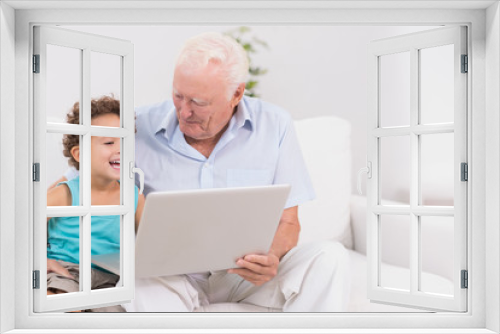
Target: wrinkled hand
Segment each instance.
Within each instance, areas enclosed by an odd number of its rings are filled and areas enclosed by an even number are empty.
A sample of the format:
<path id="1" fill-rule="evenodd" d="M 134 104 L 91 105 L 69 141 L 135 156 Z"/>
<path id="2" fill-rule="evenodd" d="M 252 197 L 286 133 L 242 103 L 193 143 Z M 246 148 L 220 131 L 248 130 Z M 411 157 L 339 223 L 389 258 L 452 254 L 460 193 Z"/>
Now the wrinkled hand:
<path id="1" fill-rule="evenodd" d="M 55 260 L 51 259 L 47 259 L 47 273 L 51 273 L 52 272 L 69 278 L 74 279 L 74 277 L 70 274 L 68 270 L 62 266 Z"/>
<path id="2" fill-rule="evenodd" d="M 233 269 L 229 269 L 227 273 L 232 273 L 237 274 L 244 279 L 257 286 L 260 286 L 274 278 L 278 272 L 279 258 L 275 255 L 271 253 L 265 255 L 249 254 L 240 259 L 235 262 L 239 268 Z"/>

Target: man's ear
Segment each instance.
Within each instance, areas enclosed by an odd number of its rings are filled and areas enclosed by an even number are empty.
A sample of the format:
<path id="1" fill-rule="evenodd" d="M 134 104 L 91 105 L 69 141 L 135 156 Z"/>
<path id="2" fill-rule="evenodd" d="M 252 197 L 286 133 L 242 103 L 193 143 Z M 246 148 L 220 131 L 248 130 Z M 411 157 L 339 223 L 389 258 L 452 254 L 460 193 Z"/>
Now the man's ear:
<path id="1" fill-rule="evenodd" d="M 73 156 L 74 159 L 78 162 L 80 162 L 79 155 L 79 146 L 76 146 L 72 147 L 70 151 L 72 156 Z"/>
<path id="2" fill-rule="evenodd" d="M 240 101 L 243 98 L 245 90 L 245 83 L 240 83 L 237 88 L 232 98 L 232 104 L 234 108 Z"/>

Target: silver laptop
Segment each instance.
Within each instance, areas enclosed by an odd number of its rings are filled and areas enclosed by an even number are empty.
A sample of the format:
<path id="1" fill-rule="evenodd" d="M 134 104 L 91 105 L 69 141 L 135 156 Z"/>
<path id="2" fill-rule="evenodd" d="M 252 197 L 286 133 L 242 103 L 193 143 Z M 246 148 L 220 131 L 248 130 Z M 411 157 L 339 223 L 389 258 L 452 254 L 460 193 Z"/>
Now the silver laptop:
<path id="1" fill-rule="evenodd" d="M 251 253 L 265 254 L 269 250 L 290 190 L 290 185 L 272 185 L 268 186 L 187 190 L 150 193 L 147 197 L 136 240 L 136 274 L 138 278 L 168 275 L 186 274 L 227 269 L 236 267 L 235 262 L 238 258 Z M 111 255 L 92 256 L 92 263 L 119 275 L 119 254 Z"/>

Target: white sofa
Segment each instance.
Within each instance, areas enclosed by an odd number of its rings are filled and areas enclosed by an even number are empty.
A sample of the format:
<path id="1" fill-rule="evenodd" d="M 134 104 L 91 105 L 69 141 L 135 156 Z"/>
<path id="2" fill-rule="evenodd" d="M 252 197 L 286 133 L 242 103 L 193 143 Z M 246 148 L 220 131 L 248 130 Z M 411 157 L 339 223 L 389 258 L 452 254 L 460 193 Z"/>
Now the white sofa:
<path id="1" fill-rule="evenodd" d="M 351 167 L 351 125 L 346 121 L 336 117 L 320 117 L 296 121 L 295 126 L 300 145 L 316 192 L 316 199 L 299 207 L 299 217 L 302 227 L 299 243 L 313 242 L 318 240 L 331 239 L 339 241 L 349 250 L 352 275 L 350 301 L 346 311 L 351 312 L 397 312 L 420 311 L 401 307 L 372 303 L 367 299 L 366 222 L 366 197 L 351 194 L 351 173 L 360 166 Z M 382 264 L 384 272 L 389 273 L 391 287 L 399 287 L 409 275 L 408 254 L 404 236 L 408 236 L 408 227 L 395 220 L 388 220 L 391 238 L 383 244 L 386 263 Z M 431 263 L 426 266 L 425 279 L 426 284 L 439 289 L 440 292 L 452 290 L 452 282 L 441 274 L 448 272 L 449 263 L 442 263 Z M 222 303 L 200 308 L 198 312 L 258 312 L 279 311 L 239 303 Z M 446 248 L 453 240 L 441 240 L 438 244 Z M 431 237 L 424 241 L 432 244 L 436 241 Z M 435 234 L 431 231 L 426 232 L 431 236 Z M 442 232 L 436 236 L 443 236 Z"/>

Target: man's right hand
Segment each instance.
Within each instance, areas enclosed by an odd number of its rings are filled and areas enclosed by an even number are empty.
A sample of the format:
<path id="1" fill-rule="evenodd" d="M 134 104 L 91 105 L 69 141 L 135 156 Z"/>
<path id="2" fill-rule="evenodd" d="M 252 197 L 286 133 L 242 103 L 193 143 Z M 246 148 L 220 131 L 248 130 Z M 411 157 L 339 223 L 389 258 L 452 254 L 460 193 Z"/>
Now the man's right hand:
<path id="1" fill-rule="evenodd" d="M 68 270 L 59 264 L 56 260 L 52 259 L 47 259 L 47 274 L 52 272 L 69 278 L 74 279 L 74 277 L 70 274 Z"/>

